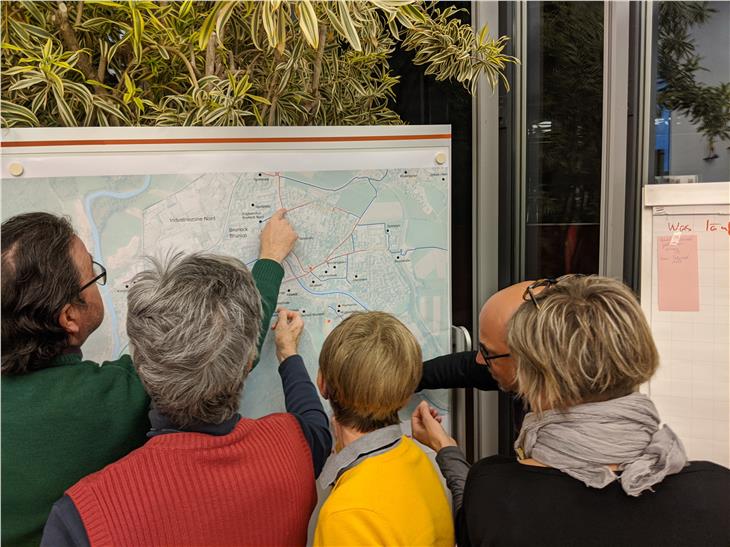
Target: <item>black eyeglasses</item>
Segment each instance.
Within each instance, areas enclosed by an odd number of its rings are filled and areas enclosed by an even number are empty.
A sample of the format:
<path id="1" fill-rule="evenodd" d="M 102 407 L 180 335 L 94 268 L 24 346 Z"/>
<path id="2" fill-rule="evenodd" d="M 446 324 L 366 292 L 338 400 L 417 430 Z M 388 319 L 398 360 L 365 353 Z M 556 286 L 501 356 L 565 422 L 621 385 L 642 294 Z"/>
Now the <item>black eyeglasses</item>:
<path id="1" fill-rule="evenodd" d="M 99 263 L 95 261 L 92 261 L 93 272 L 95 276 L 92 280 L 85 284 L 79 289 L 79 293 L 83 292 L 87 288 L 93 284 L 98 283 L 102 286 L 106 284 L 107 278 L 107 272 L 104 266 Z"/>
<path id="2" fill-rule="evenodd" d="M 486 363 L 491 366 L 491 361 L 501 358 L 509 357 L 512 355 L 509 353 L 494 355 L 490 355 L 486 347 L 480 342 L 478 350 L 480 354 Z"/>
<path id="3" fill-rule="evenodd" d="M 533 283 L 526 288 L 523 294 L 523 300 L 526 301 L 531 300 L 537 309 L 540 310 L 540 307 L 538 299 L 544 292 L 544 291 L 557 284 L 567 279 L 579 277 L 582 277 L 586 274 L 567 274 L 557 278 L 546 278 L 538 280 Z M 545 288 L 535 295 L 535 290 L 542 287 Z"/>

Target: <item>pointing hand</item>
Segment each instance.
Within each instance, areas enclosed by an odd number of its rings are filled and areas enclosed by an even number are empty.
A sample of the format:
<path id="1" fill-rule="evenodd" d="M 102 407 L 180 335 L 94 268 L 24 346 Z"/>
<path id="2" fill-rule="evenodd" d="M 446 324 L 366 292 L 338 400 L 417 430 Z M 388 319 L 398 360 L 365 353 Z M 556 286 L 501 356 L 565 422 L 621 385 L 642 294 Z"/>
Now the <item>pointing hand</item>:
<path id="1" fill-rule="evenodd" d="M 288 220 L 285 218 L 286 210 L 282 208 L 276 211 L 269 220 L 262 231 L 260 238 L 260 249 L 259 258 L 266 258 L 281 263 L 291 251 L 298 237 Z"/>
<path id="2" fill-rule="evenodd" d="M 280 363 L 289 357 L 298 353 L 298 342 L 304 326 L 304 322 L 299 313 L 282 308 L 278 309 L 278 317 L 272 328 L 275 332 L 275 341 L 277 357 Z"/>

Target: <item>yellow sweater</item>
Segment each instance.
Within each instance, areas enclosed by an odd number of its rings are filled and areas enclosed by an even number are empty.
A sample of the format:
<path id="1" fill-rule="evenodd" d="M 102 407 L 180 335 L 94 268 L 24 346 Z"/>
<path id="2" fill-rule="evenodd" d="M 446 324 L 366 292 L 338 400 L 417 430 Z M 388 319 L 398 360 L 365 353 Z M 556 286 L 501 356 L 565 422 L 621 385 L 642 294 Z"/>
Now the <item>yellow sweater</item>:
<path id="1" fill-rule="evenodd" d="M 321 509 L 314 537 L 314 546 L 366 545 L 407 546 L 454 546 L 454 532 L 451 512 L 444 489 L 431 462 L 420 448 L 410 438 L 402 437 L 401 442 L 391 450 L 379 455 L 368 458 L 342 474 L 336 482 L 330 495 Z"/>

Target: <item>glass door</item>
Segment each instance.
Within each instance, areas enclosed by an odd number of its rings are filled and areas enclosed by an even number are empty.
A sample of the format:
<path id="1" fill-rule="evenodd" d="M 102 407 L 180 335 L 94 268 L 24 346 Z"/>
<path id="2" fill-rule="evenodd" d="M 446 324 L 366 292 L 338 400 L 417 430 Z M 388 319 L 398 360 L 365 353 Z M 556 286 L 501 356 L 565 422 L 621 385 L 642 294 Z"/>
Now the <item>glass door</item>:
<path id="1" fill-rule="evenodd" d="M 513 3 L 500 3 L 500 32 L 513 35 L 514 53 L 522 62 L 511 77 L 512 91 L 500 96 L 499 230 L 500 236 L 499 285 L 503 287 L 519 281 L 575 273 L 607 275 L 622 278 L 624 271 L 624 232 L 627 204 L 627 145 L 629 121 L 629 91 L 631 10 L 628 2 L 556 1 L 524 1 Z M 508 456 L 522 419 L 522 404 L 503 392 L 499 402 L 499 452 Z"/>
<path id="2" fill-rule="evenodd" d="M 524 128 L 525 151 L 523 268 L 525 279 L 560 276 L 565 273 L 598 273 L 600 240 L 604 66 L 604 2 L 528 2 L 526 7 L 525 104 Z"/>

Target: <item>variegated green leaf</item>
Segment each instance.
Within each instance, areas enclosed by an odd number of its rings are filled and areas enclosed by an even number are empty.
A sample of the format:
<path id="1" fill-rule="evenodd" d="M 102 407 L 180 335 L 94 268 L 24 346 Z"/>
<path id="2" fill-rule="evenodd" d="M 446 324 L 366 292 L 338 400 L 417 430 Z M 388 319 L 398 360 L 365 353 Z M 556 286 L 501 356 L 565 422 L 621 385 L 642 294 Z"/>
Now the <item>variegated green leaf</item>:
<path id="1" fill-rule="evenodd" d="M 312 48 L 317 49 L 319 44 L 319 27 L 316 13 L 310 0 L 302 0 L 301 2 L 297 3 L 295 7 L 300 26 L 302 33 L 309 44 Z"/>
<path id="2" fill-rule="evenodd" d="M 193 0 L 185 0 L 178 3 L 179 7 L 178 12 L 178 18 L 184 19 L 190 12 L 193 4 Z"/>
<path id="3" fill-rule="evenodd" d="M 17 91 L 31 87 L 35 85 L 47 83 L 45 79 L 40 77 L 31 77 L 29 78 L 25 78 L 15 83 L 8 88 L 9 92 Z"/>
<path id="4" fill-rule="evenodd" d="M 226 25 L 238 3 L 237 0 L 229 0 L 231 1 L 224 2 L 218 13 L 215 26 L 216 28 L 216 32 L 218 36 L 224 36 L 225 29 Z"/>
<path id="5" fill-rule="evenodd" d="M 37 72 L 33 66 L 17 66 L 10 68 L 3 71 L 2 75 L 5 76 L 15 75 L 15 74 L 31 72 Z"/>
<path id="6" fill-rule="evenodd" d="M 248 98 L 252 99 L 253 100 L 266 105 L 271 105 L 270 101 L 263 97 L 256 95 L 252 94 L 248 94 Z"/>
<path id="7" fill-rule="evenodd" d="M 276 27 L 276 48 L 279 53 L 283 55 L 286 44 L 287 38 L 287 28 L 288 16 L 287 12 L 282 9 L 275 11 Z"/>
<path id="8" fill-rule="evenodd" d="M 135 56 L 139 61 L 142 57 L 142 44 L 144 29 L 144 21 L 141 14 L 137 8 L 132 4 L 131 10 L 132 20 L 132 46 L 135 53 Z"/>
<path id="9" fill-rule="evenodd" d="M 89 6 L 102 6 L 115 8 L 119 9 L 123 9 L 125 7 L 119 2 L 108 0 L 86 0 L 85 4 Z"/>
<path id="10" fill-rule="evenodd" d="M 2 42 L 2 49 L 8 49 L 8 50 L 21 52 L 25 50 L 24 49 L 18 46 L 6 42 Z"/>
<path id="11" fill-rule="evenodd" d="M 63 93 L 58 91 L 56 87 L 52 87 L 52 90 L 60 119 L 63 125 L 69 127 L 74 127 L 78 125 L 76 120 L 73 115 L 72 111 L 68 104 L 63 97 Z"/>
<path id="12" fill-rule="evenodd" d="M 198 47 L 201 49 L 205 49 L 215 28 L 218 15 L 224 4 L 225 3 L 217 2 L 213 4 L 213 9 L 210 11 L 199 30 L 198 43 Z"/>
<path id="13" fill-rule="evenodd" d="M 362 48 L 359 35 L 351 15 L 344 2 L 337 2 L 337 16 L 345 32 L 343 36 L 347 39 L 351 46 L 356 51 L 362 51 Z"/>
<path id="14" fill-rule="evenodd" d="M 250 20 L 250 34 L 252 42 L 255 48 L 260 51 L 263 50 L 262 44 L 260 43 L 259 38 L 262 21 L 262 17 L 260 17 L 262 3 L 257 3 L 252 16 Z"/>
<path id="15" fill-rule="evenodd" d="M 0 100 L 0 113 L 2 116 L 3 120 L 8 127 L 13 127 L 19 125 L 34 127 L 38 127 L 40 123 L 37 117 L 32 111 L 25 107 L 5 100 Z"/>
<path id="16" fill-rule="evenodd" d="M 337 32 L 341 36 L 345 37 L 347 31 L 346 30 L 341 21 L 335 12 L 330 6 L 330 2 L 325 2 L 323 5 L 325 11 L 328 17 L 330 23 Z"/>
<path id="17" fill-rule="evenodd" d="M 268 0 L 264 0 L 261 5 L 261 14 L 263 27 L 268 40 L 269 45 L 272 49 L 276 48 L 278 35 L 277 32 L 278 22 L 275 18 L 272 8 L 272 3 Z"/>

